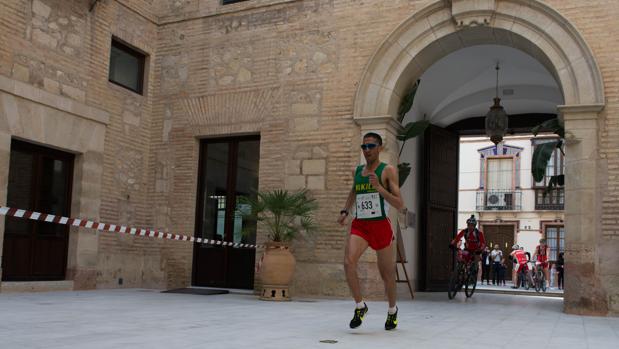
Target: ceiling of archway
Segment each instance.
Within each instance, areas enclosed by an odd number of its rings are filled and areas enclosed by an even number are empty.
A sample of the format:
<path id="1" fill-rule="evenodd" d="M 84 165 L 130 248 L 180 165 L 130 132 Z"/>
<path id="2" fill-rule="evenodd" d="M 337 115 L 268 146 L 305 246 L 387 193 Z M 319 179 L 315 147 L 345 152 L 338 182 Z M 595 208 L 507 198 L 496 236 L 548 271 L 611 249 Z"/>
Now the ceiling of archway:
<path id="1" fill-rule="evenodd" d="M 500 66 L 499 77 L 499 95 L 501 103 L 509 115 L 536 113 L 557 113 L 557 105 L 563 104 L 563 97 L 557 82 L 542 64 L 522 51 L 507 46 L 491 45 L 479 45 L 465 48 L 454 52 L 437 61 L 422 74 L 420 86 L 417 92 L 411 111 L 405 120 L 419 120 L 424 118 L 439 126 L 447 126 L 455 122 L 472 117 L 484 116 L 492 105 L 495 94 L 496 74 L 495 65 L 498 60 Z"/>

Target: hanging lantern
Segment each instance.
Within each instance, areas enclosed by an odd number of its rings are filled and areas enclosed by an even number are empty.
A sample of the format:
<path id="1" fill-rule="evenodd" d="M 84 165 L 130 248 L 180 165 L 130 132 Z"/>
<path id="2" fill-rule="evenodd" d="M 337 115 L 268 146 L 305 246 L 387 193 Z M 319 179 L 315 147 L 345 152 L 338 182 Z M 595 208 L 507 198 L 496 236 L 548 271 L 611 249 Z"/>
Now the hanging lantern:
<path id="1" fill-rule="evenodd" d="M 485 125 L 486 133 L 490 138 L 495 145 L 501 142 L 507 130 L 508 126 L 508 117 L 504 109 L 500 104 L 500 99 L 498 96 L 498 78 L 499 66 L 497 62 L 496 71 L 496 95 L 494 99 L 494 103 L 486 115 L 485 121 Z"/>

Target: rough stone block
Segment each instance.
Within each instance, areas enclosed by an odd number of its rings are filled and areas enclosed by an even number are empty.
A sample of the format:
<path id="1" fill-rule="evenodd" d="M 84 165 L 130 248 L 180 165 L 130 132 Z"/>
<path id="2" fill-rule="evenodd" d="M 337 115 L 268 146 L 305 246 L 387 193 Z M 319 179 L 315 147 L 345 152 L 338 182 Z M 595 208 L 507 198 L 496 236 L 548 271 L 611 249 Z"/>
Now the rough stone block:
<path id="1" fill-rule="evenodd" d="M 308 189 L 317 190 L 324 190 L 325 188 L 325 176 L 308 176 L 307 181 L 307 187 Z"/>
<path id="2" fill-rule="evenodd" d="M 53 49 L 57 47 L 58 41 L 57 39 L 45 32 L 39 29 L 34 29 L 32 33 L 32 37 L 34 41 Z"/>
<path id="3" fill-rule="evenodd" d="M 60 92 L 60 85 L 57 81 L 47 78 L 43 78 L 43 83 L 44 89 L 52 93 L 59 94 Z"/>
<path id="4" fill-rule="evenodd" d="M 85 101 L 85 91 L 76 88 L 68 85 L 63 84 L 62 87 L 62 93 L 67 96 L 74 99 L 81 101 Z"/>
<path id="5" fill-rule="evenodd" d="M 51 7 L 50 7 L 41 1 L 39 0 L 34 0 L 32 4 L 32 9 L 33 13 L 42 17 L 47 18 L 48 18 L 51 12 Z"/>
<path id="6" fill-rule="evenodd" d="M 291 105 L 291 112 L 296 115 L 304 115 L 317 114 L 319 109 L 318 104 L 312 103 L 297 103 Z"/>
<path id="7" fill-rule="evenodd" d="M 291 175 L 300 175 L 301 173 L 301 161 L 299 160 L 288 160 L 286 164 L 286 174 Z"/>
<path id="8" fill-rule="evenodd" d="M 300 175 L 302 176 L 287 176 L 286 179 L 285 188 L 289 190 L 305 189 L 305 176 Z"/>
<path id="9" fill-rule="evenodd" d="M 81 37 L 75 34 L 68 34 L 66 38 L 67 39 L 67 43 L 72 46 L 77 47 L 81 46 Z"/>
<path id="10" fill-rule="evenodd" d="M 320 175 L 325 174 L 326 170 L 326 161 L 321 159 L 319 160 L 303 160 L 302 167 L 302 173 L 306 175 Z"/>
<path id="11" fill-rule="evenodd" d="M 30 78 L 30 73 L 29 68 L 20 64 L 14 64 L 13 66 L 13 70 L 12 74 L 14 78 L 25 82 L 28 82 Z"/>
<path id="12" fill-rule="evenodd" d="M 291 128 L 295 131 L 299 132 L 308 131 L 313 131 L 318 129 L 319 127 L 319 121 L 317 118 L 313 117 L 310 117 L 306 118 L 300 118 L 292 119 L 291 122 Z"/>

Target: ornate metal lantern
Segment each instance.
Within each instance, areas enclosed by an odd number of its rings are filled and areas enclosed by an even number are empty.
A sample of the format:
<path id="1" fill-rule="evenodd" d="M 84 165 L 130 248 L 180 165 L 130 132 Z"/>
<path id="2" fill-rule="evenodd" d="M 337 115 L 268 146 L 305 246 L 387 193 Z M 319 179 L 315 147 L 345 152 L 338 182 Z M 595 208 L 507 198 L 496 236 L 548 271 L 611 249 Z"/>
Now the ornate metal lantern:
<path id="1" fill-rule="evenodd" d="M 508 126 L 508 116 L 503 108 L 500 104 L 500 99 L 498 96 L 498 80 L 499 66 L 497 62 L 496 69 L 496 96 L 494 99 L 494 103 L 486 115 L 485 121 L 485 125 L 486 133 L 490 138 L 495 145 L 501 142 L 507 130 Z"/>

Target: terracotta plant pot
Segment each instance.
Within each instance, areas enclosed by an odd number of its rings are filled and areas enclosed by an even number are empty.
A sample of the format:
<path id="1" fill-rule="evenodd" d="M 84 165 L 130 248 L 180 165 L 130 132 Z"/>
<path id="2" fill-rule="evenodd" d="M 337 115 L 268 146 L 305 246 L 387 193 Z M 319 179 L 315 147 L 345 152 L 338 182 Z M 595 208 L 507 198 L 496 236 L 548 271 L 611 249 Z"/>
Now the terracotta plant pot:
<path id="1" fill-rule="evenodd" d="M 290 300 L 289 287 L 293 276 L 296 263 L 294 256 L 291 253 L 287 244 L 279 242 L 268 242 L 267 246 L 264 254 L 260 271 L 260 277 L 262 284 L 262 290 L 260 294 L 260 299 L 265 300 L 275 300 L 279 301 L 286 300 Z"/>

